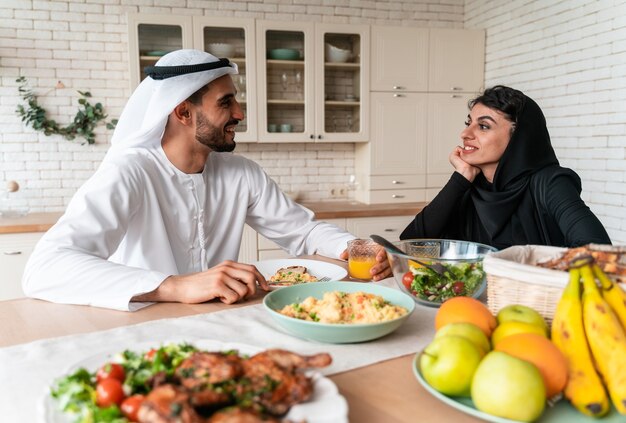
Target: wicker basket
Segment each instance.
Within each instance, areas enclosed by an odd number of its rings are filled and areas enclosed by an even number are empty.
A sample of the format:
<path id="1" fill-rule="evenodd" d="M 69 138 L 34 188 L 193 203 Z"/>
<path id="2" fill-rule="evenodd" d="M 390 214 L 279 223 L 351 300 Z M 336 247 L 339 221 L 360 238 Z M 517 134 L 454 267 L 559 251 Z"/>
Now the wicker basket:
<path id="1" fill-rule="evenodd" d="M 531 307 L 540 313 L 550 325 L 562 292 L 568 281 L 568 272 L 553 270 L 535 266 L 536 263 L 552 259 L 562 255 L 566 248 L 528 245 L 525 246 L 514 246 L 486 256 L 483 263 L 484 269 L 487 274 L 487 303 L 490 310 L 494 315 L 502 308 L 511 304 L 521 304 Z"/>

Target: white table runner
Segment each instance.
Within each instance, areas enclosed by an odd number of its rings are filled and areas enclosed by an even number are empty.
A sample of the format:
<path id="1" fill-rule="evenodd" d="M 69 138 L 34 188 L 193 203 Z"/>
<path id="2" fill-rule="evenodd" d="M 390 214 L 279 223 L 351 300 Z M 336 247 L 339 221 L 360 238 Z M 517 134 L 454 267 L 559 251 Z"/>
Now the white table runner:
<path id="1" fill-rule="evenodd" d="M 432 339 L 434 317 L 437 309 L 417 306 L 414 312 L 403 326 L 393 333 L 383 338 L 360 344 L 326 344 L 303 340 L 288 334 L 281 329 L 264 309 L 262 303 L 250 306 L 206 314 L 158 320 L 101 331 L 41 340 L 0 349 L 0 401 L 2 405 L 2 422 L 33 422 L 37 420 L 37 405 L 46 389 L 57 378 L 65 374 L 68 368 L 85 358 L 106 351 L 132 349 L 133 345 L 150 341 L 156 346 L 167 341 L 187 341 L 191 343 L 198 339 L 208 339 L 226 342 L 235 342 L 263 348 L 282 348 L 305 354 L 327 352 L 332 355 L 333 365 L 320 371 L 326 375 L 342 372 L 419 351 Z M 395 286 L 391 278 L 380 283 L 387 286 Z"/>

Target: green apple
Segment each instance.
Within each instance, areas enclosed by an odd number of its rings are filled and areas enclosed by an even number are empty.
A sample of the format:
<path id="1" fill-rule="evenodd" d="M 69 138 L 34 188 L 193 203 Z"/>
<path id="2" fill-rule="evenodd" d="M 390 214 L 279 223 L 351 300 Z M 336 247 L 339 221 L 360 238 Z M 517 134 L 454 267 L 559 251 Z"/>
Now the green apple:
<path id="1" fill-rule="evenodd" d="M 481 351 L 483 356 L 491 350 L 489 339 L 479 327 L 471 323 L 461 322 L 457 322 L 453 323 L 450 323 L 440 328 L 435 335 L 435 339 L 444 336 L 455 335 L 465 337 L 476 345 Z"/>
<path id="2" fill-rule="evenodd" d="M 498 417 L 527 422 L 533 421 L 540 417 L 545 407 L 545 386 L 541 374 L 535 365 L 500 351 L 492 351 L 485 356 L 475 372 L 471 388 L 471 396 L 475 406 L 479 410 Z"/>
<path id="3" fill-rule="evenodd" d="M 425 380 L 435 389 L 444 394 L 454 396 L 469 396 L 470 392 L 472 377 L 481 360 L 482 356 L 480 349 L 465 337 L 453 335 L 436 338 L 425 348 L 420 357 L 419 363 L 421 372 Z"/>
<path id="4" fill-rule="evenodd" d="M 518 304 L 513 304 L 505 307 L 500 310 L 497 315 L 497 320 L 498 324 L 508 321 L 519 321 L 535 325 L 543 328 L 547 333 L 548 329 L 546 322 L 540 313 L 530 307 Z"/>

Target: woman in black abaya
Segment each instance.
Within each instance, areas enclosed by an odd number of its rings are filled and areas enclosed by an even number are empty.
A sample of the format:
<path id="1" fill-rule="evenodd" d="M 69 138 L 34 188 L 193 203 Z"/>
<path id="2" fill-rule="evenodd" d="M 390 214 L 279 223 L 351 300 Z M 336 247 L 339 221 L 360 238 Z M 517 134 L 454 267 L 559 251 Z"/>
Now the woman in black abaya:
<path id="1" fill-rule="evenodd" d="M 536 103 L 521 92 L 505 86 L 494 86 L 469 103 L 470 111 L 465 129 L 461 133 L 462 143 L 449 156 L 455 171 L 447 184 L 431 203 L 422 210 L 401 234 L 400 239 L 419 238 L 440 238 L 466 240 L 488 244 L 500 249 L 515 245 L 531 244 L 573 247 L 591 243 L 609 244 L 610 240 L 603 226 L 580 198 L 581 182 L 576 172 L 560 167 L 551 144 L 543 113 Z"/>

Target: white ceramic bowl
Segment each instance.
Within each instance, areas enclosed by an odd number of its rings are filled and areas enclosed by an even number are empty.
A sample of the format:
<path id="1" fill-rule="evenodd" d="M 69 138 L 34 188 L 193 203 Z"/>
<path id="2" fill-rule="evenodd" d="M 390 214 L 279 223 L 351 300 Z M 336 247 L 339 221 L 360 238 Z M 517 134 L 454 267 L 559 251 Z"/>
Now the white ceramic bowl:
<path id="1" fill-rule="evenodd" d="M 219 58 L 225 58 L 232 57 L 235 51 L 235 49 L 233 45 L 226 43 L 209 43 L 207 47 L 208 52 Z"/>
<path id="2" fill-rule="evenodd" d="M 332 45 L 326 42 L 325 47 L 326 59 L 328 62 L 339 63 L 347 62 L 350 58 L 351 54 L 351 50 L 345 50 Z"/>

